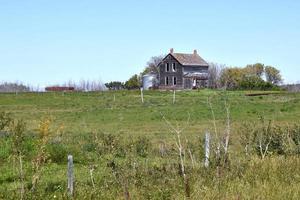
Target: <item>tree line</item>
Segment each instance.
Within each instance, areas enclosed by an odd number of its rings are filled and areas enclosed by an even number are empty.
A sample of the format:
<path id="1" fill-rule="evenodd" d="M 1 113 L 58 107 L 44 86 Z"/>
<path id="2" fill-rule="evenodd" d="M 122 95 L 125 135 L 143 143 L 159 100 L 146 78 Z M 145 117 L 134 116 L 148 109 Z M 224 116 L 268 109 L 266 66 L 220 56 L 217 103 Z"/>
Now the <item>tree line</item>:
<path id="1" fill-rule="evenodd" d="M 273 89 L 277 88 L 283 81 L 282 77 L 279 70 L 272 66 L 266 66 L 261 63 L 251 64 L 244 67 L 225 67 L 224 65 L 220 65 L 215 63 L 209 63 L 209 75 L 208 84 L 210 88 L 222 88 L 234 90 L 243 89 L 255 89 L 260 90 Z"/>
<path id="2" fill-rule="evenodd" d="M 277 89 L 278 87 L 283 81 L 280 71 L 277 68 L 259 63 L 246 65 L 245 67 L 227 67 L 227 66 L 215 63 L 209 63 L 208 80 L 208 87 L 214 89 L 223 88 L 233 90 L 245 89 L 264 90 Z M 141 82 L 142 76 L 149 73 L 158 75 L 159 71 L 157 66 L 161 62 L 165 55 L 151 57 L 143 71 L 140 74 L 136 74 L 130 77 L 126 82 L 114 81 L 104 84 L 109 90 L 132 89 L 137 89 L 142 86 Z"/>

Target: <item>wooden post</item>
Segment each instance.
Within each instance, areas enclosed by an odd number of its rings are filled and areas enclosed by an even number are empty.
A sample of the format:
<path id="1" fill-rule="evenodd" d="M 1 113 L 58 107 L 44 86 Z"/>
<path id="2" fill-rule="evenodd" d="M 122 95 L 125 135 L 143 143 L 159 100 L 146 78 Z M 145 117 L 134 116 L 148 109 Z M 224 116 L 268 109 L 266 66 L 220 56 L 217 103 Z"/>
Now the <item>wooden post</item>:
<path id="1" fill-rule="evenodd" d="M 114 93 L 114 96 L 113 101 L 115 102 L 116 101 L 116 97 Z"/>
<path id="2" fill-rule="evenodd" d="M 209 163 L 210 149 L 210 134 L 211 133 L 207 132 L 205 134 L 205 160 L 204 165 L 206 168 L 209 167 Z"/>
<path id="3" fill-rule="evenodd" d="M 173 97 L 173 104 L 175 104 L 176 98 L 176 90 L 174 88 Z"/>
<path id="4" fill-rule="evenodd" d="M 143 90 L 142 86 L 140 89 L 141 93 L 141 99 L 142 103 L 144 103 Z"/>
<path id="5" fill-rule="evenodd" d="M 74 178 L 73 163 L 73 157 L 72 155 L 68 155 L 68 184 L 67 188 L 68 190 L 68 194 L 69 196 L 73 196 L 74 188 Z"/>

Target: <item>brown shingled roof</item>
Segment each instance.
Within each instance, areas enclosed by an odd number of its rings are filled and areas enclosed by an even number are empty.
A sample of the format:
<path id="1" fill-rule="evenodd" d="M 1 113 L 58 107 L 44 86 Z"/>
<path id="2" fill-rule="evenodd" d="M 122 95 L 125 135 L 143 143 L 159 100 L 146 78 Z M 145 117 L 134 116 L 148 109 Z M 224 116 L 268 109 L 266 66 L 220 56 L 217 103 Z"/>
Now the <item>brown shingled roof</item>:
<path id="1" fill-rule="evenodd" d="M 178 62 L 184 66 L 208 66 L 208 63 L 203 59 L 196 53 L 192 54 L 175 53 L 170 53 Z"/>

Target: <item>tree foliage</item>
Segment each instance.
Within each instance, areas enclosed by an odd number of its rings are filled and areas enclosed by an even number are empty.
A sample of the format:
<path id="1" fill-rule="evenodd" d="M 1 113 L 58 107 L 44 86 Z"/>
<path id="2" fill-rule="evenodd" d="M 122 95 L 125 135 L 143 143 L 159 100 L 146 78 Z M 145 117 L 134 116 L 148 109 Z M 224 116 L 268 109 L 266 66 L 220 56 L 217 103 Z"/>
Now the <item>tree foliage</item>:
<path id="1" fill-rule="evenodd" d="M 268 82 L 272 84 L 277 85 L 281 83 L 282 82 L 282 78 L 279 70 L 274 67 L 270 66 L 266 66 L 265 69 L 265 74 L 267 82 Z"/>
<path id="2" fill-rule="evenodd" d="M 220 86 L 229 89 L 253 89 L 264 90 L 276 88 L 276 85 L 282 81 L 280 73 L 276 68 L 267 66 L 266 68 L 262 63 L 258 63 L 251 65 L 247 65 L 246 67 L 242 68 L 237 67 L 229 68 L 224 68 L 221 73 L 220 78 Z M 263 78 L 264 73 L 265 75 L 267 80 L 266 82 Z"/>
<path id="3" fill-rule="evenodd" d="M 125 88 L 125 87 L 124 83 L 123 83 L 119 81 L 112 81 L 110 82 L 105 84 L 106 87 L 110 90 L 120 90 Z"/>
<path id="4" fill-rule="evenodd" d="M 129 80 L 125 82 L 125 88 L 130 90 L 133 89 L 139 89 L 141 85 L 140 82 L 140 77 L 136 74 L 132 76 Z"/>

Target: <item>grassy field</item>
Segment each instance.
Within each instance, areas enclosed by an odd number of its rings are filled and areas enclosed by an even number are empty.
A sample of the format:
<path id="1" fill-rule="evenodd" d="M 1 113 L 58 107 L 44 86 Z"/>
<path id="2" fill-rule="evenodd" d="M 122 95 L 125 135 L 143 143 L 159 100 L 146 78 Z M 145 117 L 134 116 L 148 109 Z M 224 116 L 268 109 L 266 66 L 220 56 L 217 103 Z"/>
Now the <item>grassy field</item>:
<path id="1" fill-rule="evenodd" d="M 176 101 L 173 105 L 173 92 L 145 91 L 142 104 L 139 91 L 112 91 L 92 93 L 38 93 L 0 94 L 0 111 L 9 112 L 14 120 L 23 119 L 26 124 L 25 136 L 22 144 L 24 171 L 25 199 L 67 199 L 66 182 L 67 154 L 74 155 L 76 184 L 75 199 L 122 199 L 130 197 L 132 199 L 298 199 L 300 194 L 300 161 L 298 152 L 299 144 L 294 141 L 293 151 L 284 150 L 267 153 L 266 158 L 262 159 L 254 146 L 246 155 L 243 137 L 261 124 L 261 117 L 279 127 L 291 127 L 298 123 L 300 118 L 300 94 L 275 92 L 269 95 L 257 96 L 245 96 L 254 91 L 240 91 L 230 92 L 206 90 L 198 91 L 177 91 Z M 13 140 L 7 129 L 0 133 L 0 198 L 7 199 L 20 198 L 20 179 L 17 165 L 13 158 Z M 225 164 L 221 165 L 214 156 L 218 140 L 214 137 L 211 149 L 211 166 L 207 169 L 203 167 L 204 152 L 203 141 L 205 130 L 214 133 L 214 121 L 220 136 L 226 131 L 227 114 L 225 104 L 230 110 L 230 140 L 228 157 Z M 38 141 L 41 125 L 46 119 L 49 126 L 49 138 L 45 144 L 45 162 L 40 165 L 36 189 L 32 191 L 32 179 L 36 172 L 32 166 L 42 147 Z M 184 151 L 184 163 L 188 180 L 188 186 L 184 183 L 180 169 L 178 152 L 174 136 L 164 118 L 175 127 L 184 128 L 181 135 Z M 298 129 L 287 129 L 298 135 Z M 215 116 L 215 122 L 213 119 L 212 110 Z"/>

